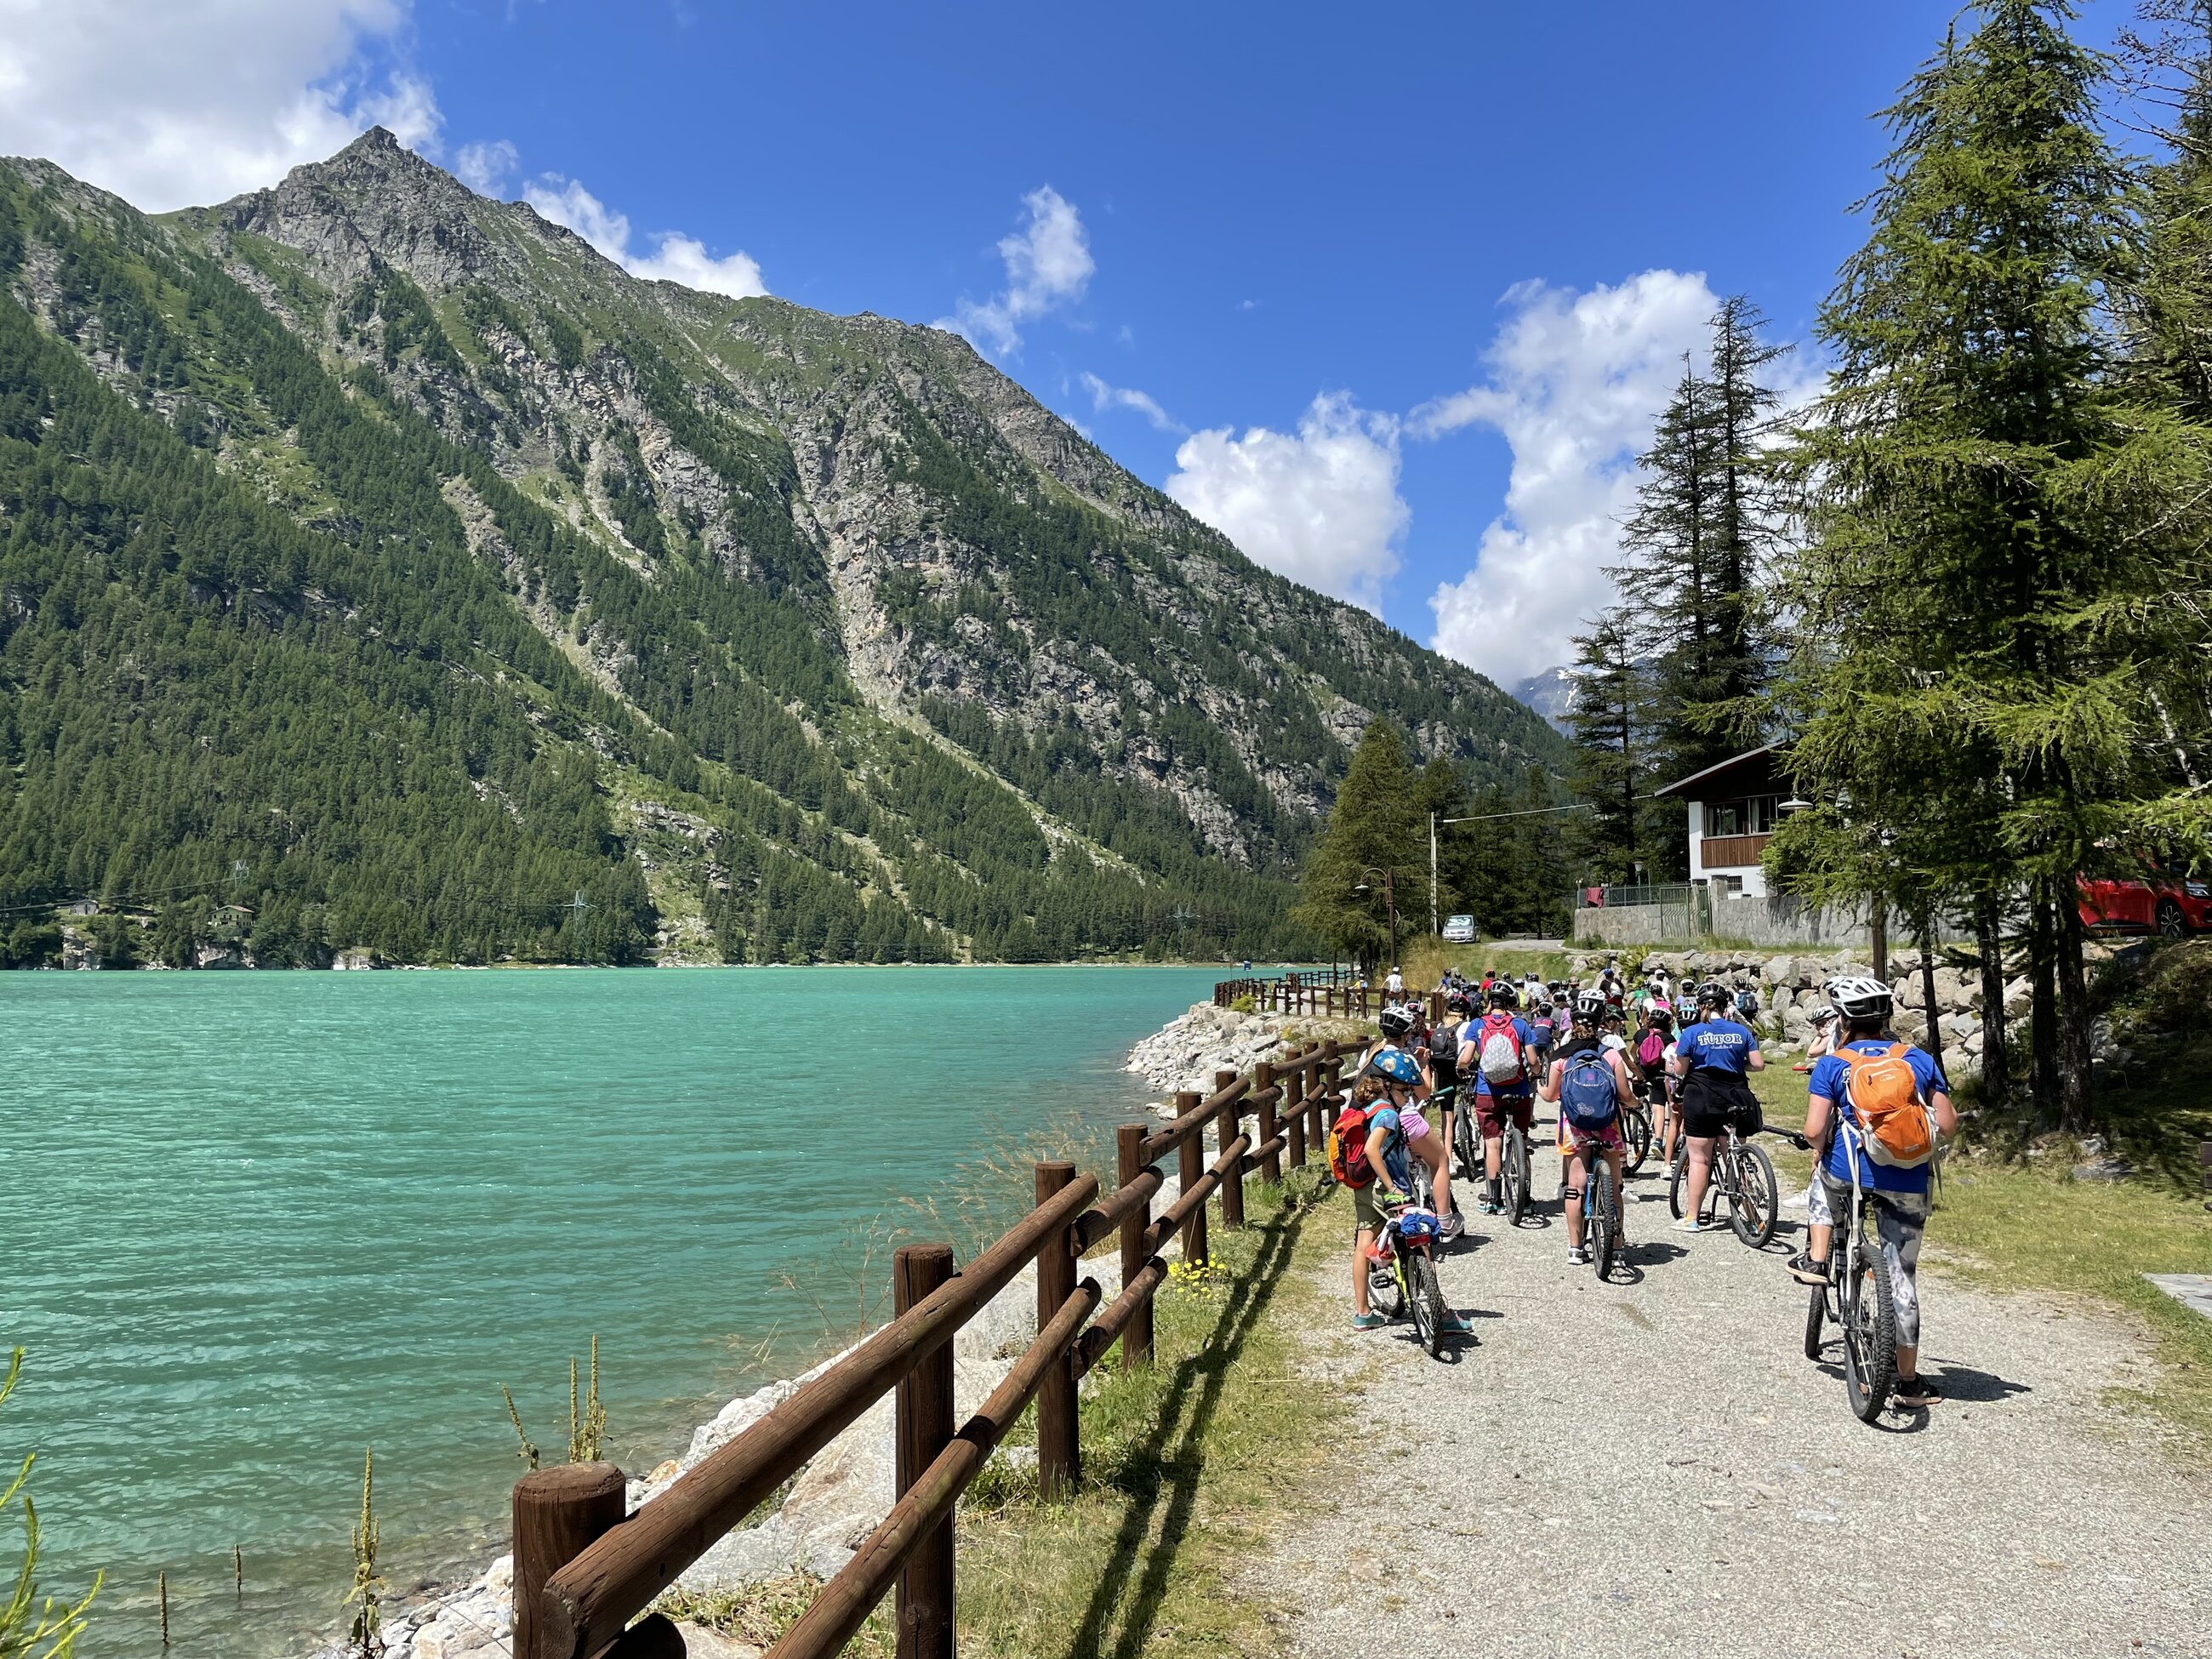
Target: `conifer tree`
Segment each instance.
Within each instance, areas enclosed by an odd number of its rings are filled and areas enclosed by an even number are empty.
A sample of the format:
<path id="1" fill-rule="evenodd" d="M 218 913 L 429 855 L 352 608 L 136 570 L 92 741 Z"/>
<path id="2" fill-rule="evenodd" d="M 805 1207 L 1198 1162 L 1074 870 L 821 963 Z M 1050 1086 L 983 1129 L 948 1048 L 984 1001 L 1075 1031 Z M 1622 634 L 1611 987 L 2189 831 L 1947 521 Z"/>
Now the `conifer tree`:
<path id="1" fill-rule="evenodd" d="M 1368 726 L 1351 759 L 1326 827 L 1307 859 L 1295 918 L 1366 965 L 1377 963 L 1390 944 L 1390 900 L 1395 898 L 1400 939 L 1407 936 L 1408 921 L 1425 914 L 1427 896 L 1425 818 L 1416 827 L 1413 775 L 1402 739 L 1390 723 L 1377 719 Z"/>
<path id="2" fill-rule="evenodd" d="M 1594 805 L 1577 829 L 1577 849 L 1586 874 L 1607 882 L 1629 882 L 1644 853 L 1644 811 L 1638 802 L 1652 786 L 1652 759 L 1649 736 L 1651 675 L 1625 617 L 1617 608 L 1598 617 L 1588 634 L 1577 638 L 1575 702 L 1568 719 L 1572 750 L 1568 781 L 1577 794 Z"/>
<path id="3" fill-rule="evenodd" d="M 2096 125 L 2104 64 L 2066 35 L 2066 0 L 1987 0 L 1968 38 L 1947 41 L 1886 114 L 1896 143 L 1869 207 L 1870 240 L 1846 265 L 1819 325 L 1837 363 L 1816 417 L 1797 434 L 1790 461 L 1805 495 L 1807 543 L 1791 561 L 1781 599 L 1798 619 L 1791 662 L 1776 707 L 1796 734 L 1791 760 L 1799 788 L 1818 805 L 1784 823 L 1772 850 L 1776 870 L 1813 896 L 1880 896 L 1908 915 L 1929 896 L 1976 908 L 2025 888 L 2037 991 L 2033 1015 L 2039 1103 L 2071 1128 L 2089 1121 L 2087 1015 L 2075 884 L 2165 792 L 2145 757 L 2155 722 L 2141 666 L 2164 646 L 2140 611 L 2167 504 L 2188 497 L 2197 468 L 2185 424 L 2131 392 L 2119 375 L 2107 299 L 2139 274 L 2130 180 Z"/>

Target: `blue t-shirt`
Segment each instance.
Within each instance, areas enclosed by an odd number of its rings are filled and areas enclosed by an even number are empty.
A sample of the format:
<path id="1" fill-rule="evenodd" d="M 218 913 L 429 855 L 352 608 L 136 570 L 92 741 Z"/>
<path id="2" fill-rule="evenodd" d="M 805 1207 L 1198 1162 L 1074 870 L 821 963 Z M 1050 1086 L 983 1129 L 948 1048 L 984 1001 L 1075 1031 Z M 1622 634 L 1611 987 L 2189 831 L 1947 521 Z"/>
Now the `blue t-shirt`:
<path id="1" fill-rule="evenodd" d="M 1407 1148 L 1398 1110 L 1386 1103 L 1372 1111 L 1369 1118 L 1369 1131 L 1382 1129 L 1389 1137 L 1383 1150 L 1384 1172 L 1389 1182 L 1398 1190 L 1408 1193 L 1412 1190 Z"/>
<path id="2" fill-rule="evenodd" d="M 1759 1052 L 1758 1037 L 1747 1027 L 1733 1020 L 1723 1018 L 1704 1021 L 1684 1029 L 1675 1041 L 1677 1055 L 1688 1057 L 1692 1069 L 1707 1067 L 1742 1076 L 1747 1074 L 1749 1056 Z"/>
<path id="3" fill-rule="evenodd" d="M 1473 1044 L 1474 1052 L 1468 1069 L 1474 1077 L 1477 1094 L 1487 1097 L 1494 1093 L 1502 1097 L 1516 1097 L 1532 1092 L 1534 1079 L 1524 1059 L 1522 1079 L 1517 1083 L 1503 1085 L 1494 1091 L 1488 1079 L 1482 1074 L 1480 1066 L 1481 1046 L 1486 1036 L 1481 1018 L 1468 1022 L 1462 1029 L 1463 1045 Z M 1516 1043 L 1524 1049 L 1533 1042 L 1533 1029 L 1526 1019 L 1516 1016 L 1511 1023 Z"/>
<path id="4" fill-rule="evenodd" d="M 1911 1194 L 1927 1194 L 1931 1184 L 1933 1163 L 1903 1169 L 1875 1162 L 1860 1148 L 1856 1152 L 1859 1186 L 1871 1190 Z M 1815 1062 L 1808 1080 L 1809 1094 L 1834 1103 L 1838 1119 L 1856 1124 L 1856 1118 L 1845 1099 L 1845 1081 L 1850 1066 L 1839 1054 L 1828 1054 Z M 1908 1046 L 1905 1056 L 1923 1098 L 1935 1091 L 1949 1092 L 1949 1085 L 1935 1057 L 1917 1046 Z M 1850 1155 L 1846 1150 L 1845 1137 L 1839 1129 L 1832 1137 L 1823 1163 L 1823 1170 L 1840 1183 L 1851 1181 Z M 1891 1045 L 1879 1039 L 1863 1039 L 1844 1046 L 1863 1054 L 1881 1054 Z"/>

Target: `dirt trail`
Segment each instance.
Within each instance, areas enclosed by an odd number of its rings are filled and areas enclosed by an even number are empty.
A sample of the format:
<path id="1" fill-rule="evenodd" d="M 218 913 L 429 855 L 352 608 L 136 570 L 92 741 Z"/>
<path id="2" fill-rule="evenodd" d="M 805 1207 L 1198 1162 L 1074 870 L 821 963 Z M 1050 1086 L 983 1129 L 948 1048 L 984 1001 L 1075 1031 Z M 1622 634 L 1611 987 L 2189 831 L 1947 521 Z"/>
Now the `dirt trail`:
<path id="1" fill-rule="evenodd" d="M 1874 1659 L 2212 1654 L 2212 1478 L 2160 1449 L 2154 1425 L 2101 1404 L 2106 1391 L 2146 1377 L 2148 1364 L 2120 1324 L 2078 1305 L 1981 1293 L 1923 1266 L 1928 1369 L 1950 1396 L 1935 1411 L 1863 1426 L 1847 1411 L 1832 1340 L 1825 1368 L 1802 1357 L 1803 1296 L 1780 1266 L 1799 1241 L 1804 1212 L 1785 1209 L 1781 1238 L 1760 1256 L 1728 1234 L 1672 1234 L 1662 1183 L 1649 1175 L 1632 1183 L 1630 1272 L 1608 1285 L 1566 1264 L 1564 1225 L 1549 1201 L 1516 1232 L 1481 1218 L 1443 1269 L 1447 1299 L 1474 1319 L 1476 1340 L 1437 1363 L 1414 1346 L 1408 1325 L 1364 1334 L 1337 1326 L 1314 1334 L 1316 1370 L 1340 1376 L 1353 1356 L 1375 1359 L 1365 1407 L 1388 1448 L 1328 1516 L 1286 1532 L 1255 1574 L 1301 1650 L 1339 1659 L 1402 1651 L 1591 1658 L 1692 1653 L 1711 1659 L 1802 1654 Z M 1538 1190 L 1555 1190 L 1556 1161 L 1539 1154 Z"/>

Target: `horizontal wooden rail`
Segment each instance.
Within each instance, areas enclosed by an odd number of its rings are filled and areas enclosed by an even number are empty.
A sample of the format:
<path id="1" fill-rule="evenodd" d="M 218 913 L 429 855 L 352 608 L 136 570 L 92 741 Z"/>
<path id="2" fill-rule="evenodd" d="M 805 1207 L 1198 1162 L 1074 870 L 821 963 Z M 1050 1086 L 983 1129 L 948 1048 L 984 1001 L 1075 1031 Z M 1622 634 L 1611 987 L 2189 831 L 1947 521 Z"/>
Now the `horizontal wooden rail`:
<path id="1" fill-rule="evenodd" d="M 1036 1205 L 957 1273 L 949 1247 L 916 1244 L 901 1249 L 896 1316 L 630 1516 L 621 1516 L 621 1473 L 611 1465 L 537 1473 L 517 1485 L 515 1659 L 678 1659 L 681 1632 L 658 1613 L 631 1623 L 667 1586 L 888 1393 L 897 1391 L 899 1499 L 885 1521 L 774 1650 L 775 1659 L 810 1659 L 837 1650 L 897 1582 L 902 1659 L 951 1659 L 955 1569 L 949 1519 L 960 1496 L 1020 1413 L 1036 1401 L 1041 1489 L 1067 1491 L 1080 1482 L 1076 1383 L 1118 1345 L 1125 1368 L 1152 1363 L 1153 1301 L 1170 1275 L 1164 1247 L 1180 1232 L 1188 1261 L 1207 1260 L 1206 1204 L 1218 1196 L 1225 1228 L 1243 1225 L 1245 1176 L 1279 1180 L 1286 1146 L 1295 1169 L 1340 1091 L 1336 1042 L 1303 1043 L 1246 1075 L 1217 1071 L 1211 1095 L 1179 1094 L 1176 1120 L 1149 1133 L 1133 1122 L 1117 1133 L 1117 1186 L 1102 1197 L 1098 1181 L 1064 1164 L 1037 1166 Z M 959 1330 L 1033 1261 L 1036 1265 L 1039 1334 L 979 1412 L 953 1432 L 949 1344 Z M 1107 1306 L 1094 1279 L 1074 1283 L 1077 1259 L 1119 1233 L 1122 1288 Z M 1165 1184 L 1159 1160 L 1178 1153 L 1182 1193 L 1158 1218 L 1152 1205 Z M 1252 981 L 1285 997 L 1309 994 L 1294 981 Z M 1202 1136 L 1213 1127 L 1218 1158 L 1201 1170 Z"/>
<path id="2" fill-rule="evenodd" d="M 1167 1275 L 1167 1263 L 1156 1255 L 1148 1259 L 1143 1269 L 1098 1316 L 1083 1333 L 1077 1344 L 1077 1376 L 1086 1374 L 1120 1336 L 1139 1309 L 1147 1304 Z"/>
<path id="3" fill-rule="evenodd" d="M 1102 1202 L 1077 1218 L 1073 1229 L 1073 1253 L 1080 1256 L 1115 1230 L 1126 1218 L 1147 1203 L 1164 1185 L 1164 1175 L 1158 1169 L 1146 1169 L 1139 1176 L 1127 1182 Z"/>
<path id="4" fill-rule="evenodd" d="M 981 1407 L 893 1509 L 852 1559 L 825 1585 L 806 1613 L 768 1652 L 767 1659 L 823 1659 L 840 1651 L 884 1595 L 913 1546 L 945 1519 L 981 1467 L 1026 1407 L 1054 1364 L 1063 1361 L 1103 1293 L 1096 1280 L 1085 1279 Z"/>
<path id="5" fill-rule="evenodd" d="M 901 1319 L 885 1326 L 770 1413 L 691 1469 L 551 1576 L 542 1597 L 541 1653 L 562 1659 L 588 1659 L 620 1636 L 627 1624 L 703 1553 L 929 1354 L 934 1352 L 1034 1258 L 1042 1243 L 1087 1206 L 1098 1190 L 1096 1177 L 1083 1176 L 1030 1212 L 960 1273 Z"/>

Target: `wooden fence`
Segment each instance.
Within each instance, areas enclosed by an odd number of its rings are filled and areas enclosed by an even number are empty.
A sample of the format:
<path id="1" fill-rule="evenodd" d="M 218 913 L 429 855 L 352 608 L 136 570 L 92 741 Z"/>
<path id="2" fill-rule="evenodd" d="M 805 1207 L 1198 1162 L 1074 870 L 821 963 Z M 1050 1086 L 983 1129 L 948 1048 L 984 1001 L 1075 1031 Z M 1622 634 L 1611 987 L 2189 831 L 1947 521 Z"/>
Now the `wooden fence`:
<path id="1" fill-rule="evenodd" d="M 1443 1018 L 1442 993 L 1409 990 L 1396 999 L 1382 988 L 1346 982 L 1327 976 L 1289 973 L 1278 977 L 1246 977 L 1218 982 L 1213 994 L 1214 1006 L 1226 1008 L 1249 998 L 1255 1012 L 1314 1017 L 1371 1019 L 1390 1001 L 1414 998 L 1426 999 L 1432 1020 Z"/>
<path id="2" fill-rule="evenodd" d="M 896 1502 L 885 1520 L 769 1652 L 769 1659 L 814 1659 L 836 1653 L 894 1589 L 899 1659 L 951 1659 L 954 1650 L 955 1503 L 1033 1398 L 1036 1401 L 1039 1486 L 1048 1497 L 1080 1480 L 1077 1385 L 1118 1344 L 1125 1369 L 1152 1363 L 1154 1296 L 1168 1273 L 1161 1251 L 1178 1233 L 1186 1261 L 1206 1260 L 1209 1199 L 1227 1229 L 1244 1224 L 1244 1177 L 1255 1170 L 1268 1182 L 1320 1156 L 1331 1110 L 1340 1103 L 1341 1045 L 1304 1044 L 1246 1074 L 1217 1072 L 1212 1095 L 1178 1094 L 1174 1121 L 1155 1129 L 1128 1123 L 1118 1130 L 1116 1188 L 1102 1197 L 1097 1180 L 1062 1162 L 1036 1165 L 1035 1207 L 962 1269 L 946 1244 L 909 1245 L 895 1253 L 893 1319 L 755 1424 L 627 1516 L 622 1471 L 605 1462 L 533 1471 L 516 1484 L 513 1497 L 514 1659 L 673 1659 L 685 1651 L 678 1627 L 647 1607 L 690 1566 L 884 1395 L 895 1392 Z M 1037 1265 L 1037 1336 L 979 1410 L 955 1429 L 952 1338 L 1033 1260 Z M 1118 1234 L 1121 1291 L 1106 1305 L 1097 1280 L 1078 1277 L 1082 1257 Z M 1152 1201 L 1164 1184 L 1158 1164 L 1176 1156 L 1181 1194 L 1157 1217 Z M 1206 1166 L 1202 1137 L 1212 1126 L 1219 1155 Z"/>

